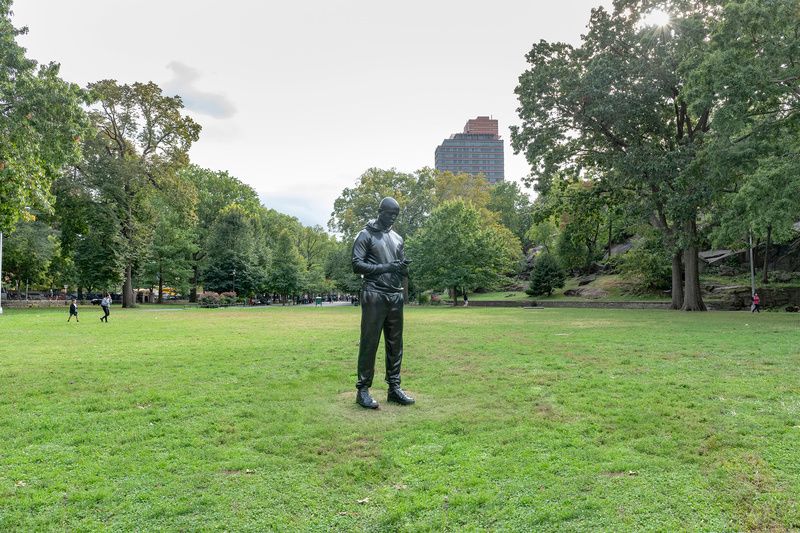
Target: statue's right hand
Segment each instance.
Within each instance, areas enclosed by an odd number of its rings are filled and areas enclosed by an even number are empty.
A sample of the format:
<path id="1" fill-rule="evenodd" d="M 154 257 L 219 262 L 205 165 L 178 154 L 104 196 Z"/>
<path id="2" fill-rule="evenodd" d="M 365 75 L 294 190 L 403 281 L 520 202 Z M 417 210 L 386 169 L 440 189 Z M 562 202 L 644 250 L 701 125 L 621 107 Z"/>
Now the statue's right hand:
<path id="1" fill-rule="evenodd" d="M 387 272 L 394 273 L 400 273 L 401 270 L 403 265 L 400 262 L 396 261 L 391 263 L 386 264 L 387 268 Z"/>

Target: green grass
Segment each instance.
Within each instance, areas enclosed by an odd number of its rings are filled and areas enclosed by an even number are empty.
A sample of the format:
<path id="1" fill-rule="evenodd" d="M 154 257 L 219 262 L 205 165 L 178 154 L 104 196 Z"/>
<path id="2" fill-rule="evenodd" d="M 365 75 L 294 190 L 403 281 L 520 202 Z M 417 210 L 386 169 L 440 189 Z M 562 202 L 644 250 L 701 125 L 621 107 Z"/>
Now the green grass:
<path id="1" fill-rule="evenodd" d="M 370 412 L 355 406 L 353 387 L 360 311 L 354 307 L 272 308 L 253 310 L 113 310 L 109 324 L 100 324 L 96 309 L 81 309 L 81 324 L 66 324 L 66 311 L 7 310 L 0 320 L 0 531 L 183 530 L 226 531 L 357 530 L 370 531 L 481 530 L 536 531 L 695 531 L 792 530 L 800 528 L 800 393 L 796 372 L 800 364 L 800 316 L 780 313 L 689 313 L 637 310 L 408 308 L 403 385 L 418 401 L 414 407 L 385 406 L 385 384 L 372 388 L 382 407 Z"/>

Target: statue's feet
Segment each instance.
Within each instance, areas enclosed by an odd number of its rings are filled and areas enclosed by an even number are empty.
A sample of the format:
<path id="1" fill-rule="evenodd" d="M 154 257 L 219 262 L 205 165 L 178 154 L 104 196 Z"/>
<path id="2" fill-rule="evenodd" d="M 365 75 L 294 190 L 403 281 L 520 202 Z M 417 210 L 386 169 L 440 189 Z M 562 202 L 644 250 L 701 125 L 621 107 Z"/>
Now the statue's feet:
<path id="1" fill-rule="evenodd" d="M 368 388 L 362 388 L 357 390 L 356 403 L 361 406 L 365 408 L 372 409 L 377 409 L 379 406 L 378 402 L 373 399 L 369 393 Z"/>
<path id="2" fill-rule="evenodd" d="M 398 387 L 394 387 L 389 390 L 388 394 L 387 401 L 395 403 L 402 405 L 410 405 L 415 403 L 414 399 L 406 394 L 402 389 Z"/>

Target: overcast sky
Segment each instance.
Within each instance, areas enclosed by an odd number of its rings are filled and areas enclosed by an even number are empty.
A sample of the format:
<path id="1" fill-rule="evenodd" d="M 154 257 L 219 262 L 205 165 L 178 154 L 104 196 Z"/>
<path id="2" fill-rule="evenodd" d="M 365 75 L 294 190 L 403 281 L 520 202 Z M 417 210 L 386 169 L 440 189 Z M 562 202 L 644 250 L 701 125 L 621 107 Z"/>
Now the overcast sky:
<path id="1" fill-rule="evenodd" d="M 298 217 L 306 224 L 326 225 L 335 198 L 369 167 L 394 168 L 408 172 L 434 164 L 434 149 L 450 134 L 461 131 L 467 119 L 486 114 L 498 119 L 506 148 L 505 179 L 518 180 L 529 172 L 524 157 L 513 155 L 509 143 L 509 127 L 517 122 L 514 88 L 526 65 L 524 57 L 536 40 L 578 42 L 593 6 L 610 4 L 610 0 L 511 1 L 439 0 L 388 2 L 372 0 L 326 0 L 274 2 L 189 0 L 14 0 L 14 25 L 29 27 L 29 34 L 19 39 L 32 59 L 61 62 L 63 78 L 81 84 L 112 78 L 124 83 L 153 80 L 170 94 L 181 95 L 190 114 L 204 127 L 200 139 L 191 149 L 191 160 L 204 167 L 227 171 L 257 189 L 265 205 Z"/>

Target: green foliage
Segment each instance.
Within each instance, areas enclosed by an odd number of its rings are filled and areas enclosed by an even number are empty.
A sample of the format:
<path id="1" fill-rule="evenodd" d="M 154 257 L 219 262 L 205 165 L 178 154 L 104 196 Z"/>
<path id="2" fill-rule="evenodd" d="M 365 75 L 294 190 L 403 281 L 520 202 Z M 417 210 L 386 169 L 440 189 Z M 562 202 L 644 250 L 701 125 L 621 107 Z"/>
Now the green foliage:
<path id="1" fill-rule="evenodd" d="M 77 284 L 82 288 L 108 291 L 118 286 L 122 278 L 122 264 L 120 250 L 123 245 L 120 236 L 120 223 L 116 216 L 118 211 L 109 205 L 105 203 L 91 206 L 86 213 L 86 227 L 85 232 L 79 235 L 76 240 L 74 258 L 77 274 Z"/>
<path id="2" fill-rule="evenodd" d="M 478 208 L 486 208 L 490 201 L 490 185 L 482 174 L 456 173 L 448 171 L 438 171 L 434 173 L 433 188 L 433 200 L 434 206 L 439 206 L 446 202 L 459 199 L 469 203 Z"/>
<path id="3" fill-rule="evenodd" d="M 520 188 L 516 182 L 504 181 L 494 184 L 489 191 L 489 200 L 486 206 L 489 210 L 497 214 L 499 218 L 499 222 L 510 230 L 523 244 L 526 248 L 530 246 L 529 231 L 532 226 L 532 205 L 527 195 Z"/>
<path id="4" fill-rule="evenodd" d="M 643 213 L 642 221 L 650 221 L 667 236 L 666 245 L 684 250 L 687 260 L 684 309 L 703 309 L 697 269 L 697 218 L 731 183 L 732 175 L 712 172 L 704 166 L 709 152 L 706 138 L 713 129 L 714 91 L 687 92 L 688 79 L 704 68 L 701 61 L 708 55 L 719 2 L 698 3 L 675 0 L 656 4 L 670 14 L 671 22 L 668 28 L 645 26 L 641 20 L 655 5 L 645 0 L 617 0 L 611 12 L 602 7 L 594 9 L 580 46 L 539 41 L 527 56 L 530 68 L 522 74 L 517 91 L 522 126 L 512 128 L 512 146 L 525 154 L 532 167 L 532 176 L 538 190 L 546 194 L 561 181 L 596 180 L 599 189 L 631 203 L 630 210 Z"/>
<path id="5" fill-rule="evenodd" d="M 246 210 L 235 203 L 223 209 L 211 228 L 207 245 L 207 264 L 204 276 L 204 287 L 208 290 L 216 292 L 228 291 L 251 295 L 262 291 L 266 283 L 264 267 L 258 262 L 257 245 L 251 219 Z"/>
<path id="6" fill-rule="evenodd" d="M 333 248 L 328 256 L 326 263 L 326 277 L 332 281 L 335 287 L 345 293 L 354 294 L 358 293 L 361 289 L 362 285 L 362 281 L 361 277 L 353 272 L 352 255 L 352 244 L 342 241 L 335 243 Z"/>
<path id="7" fill-rule="evenodd" d="M 429 218 L 414 237 L 407 240 L 407 255 L 412 261 L 410 275 L 420 289 L 463 288 L 472 290 L 478 287 L 490 287 L 498 283 L 515 269 L 521 254 L 520 244 L 516 237 L 506 228 L 487 220 L 475 206 L 462 200 L 452 200 L 444 203 L 435 209 Z"/>
<path id="8" fill-rule="evenodd" d="M 148 255 L 145 266 L 145 286 L 159 285 L 159 299 L 163 298 L 163 286 L 174 287 L 180 293 L 184 295 L 188 292 L 190 279 L 192 275 L 191 258 L 199 249 L 195 242 L 194 219 L 192 212 L 180 209 L 168 202 L 163 197 L 155 200 L 156 221 Z"/>
<path id="9" fill-rule="evenodd" d="M 269 274 L 268 287 L 271 292 L 284 296 L 297 294 L 303 289 L 305 262 L 303 258 L 297 250 L 289 233 L 284 231 L 279 236 L 274 249 L 274 256 Z"/>
<path id="10" fill-rule="evenodd" d="M 115 207 L 120 224 L 119 240 L 122 245 L 119 255 L 124 266 L 123 307 L 133 305 L 133 275 L 135 266 L 143 262 L 153 228 L 153 214 L 150 210 L 150 196 L 156 191 L 170 190 L 170 194 L 180 198 L 184 182 L 176 173 L 188 163 L 188 150 L 199 137 L 201 127 L 189 117 L 181 114 L 184 105 L 179 97 L 164 96 L 160 88 L 152 82 L 121 85 L 113 80 L 103 80 L 89 85 L 90 92 L 97 102 L 89 113 L 98 132 L 97 136 L 86 143 L 87 163 L 81 168 L 86 174 L 85 178 L 98 193 L 99 201 Z"/>
<path id="11" fill-rule="evenodd" d="M 552 255 L 548 253 L 541 253 L 536 258 L 530 278 L 530 284 L 525 293 L 534 296 L 550 296 L 555 288 L 561 288 L 565 285 L 566 274 L 556 258 Z"/>
<path id="12" fill-rule="evenodd" d="M 332 249 L 335 245 L 335 242 L 331 236 L 326 233 L 322 227 L 317 225 L 312 227 L 303 227 L 299 230 L 295 240 L 295 245 L 298 251 L 305 260 L 306 268 L 308 273 L 315 269 L 319 269 L 324 279 L 324 266 L 327 262 L 327 258 Z"/>
<path id="13" fill-rule="evenodd" d="M 28 282 L 33 285 L 45 283 L 49 267 L 57 252 L 57 235 L 49 225 L 39 220 L 18 223 L 14 231 L 4 238 L 3 261 L 3 276 L 8 278 L 11 283 L 19 286 L 24 285 Z"/>
<path id="14" fill-rule="evenodd" d="M 558 235 L 558 228 L 552 219 L 547 218 L 540 222 L 533 224 L 529 229 L 526 235 L 527 240 L 534 246 L 542 246 L 547 253 L 554 253 Z"/>
<path id="15" fill-rule="evenodd" d="M 326 278 L 324 268 L 320 265 L 315 265 L 303 273 L 301 280 L 301 291 L 314 295 L 326 294 L 332 290 L 335 286 L 333 281 Z"/>
<path id="16" fill-rule="evenodd" d="M 331 231 L 343 234 L 345 241 L 352 242 L 356 235 L 368 222 L 376 217 L 380 201 L 385 197 L 390 196 L 396 199 L 400 205 L 401 211 L 393 229 L 406 238 L 413 235 L 428 216 L 433 206 L 433 187 L 434 171 L 426 167 L 411 174 L 398 172 L 394 169 L 386 170 L 371 168 L 361 175 L 354 188 L 346 188 L 334 203 L 334 207 L 328 226 Z"/>
<path id="17" fill-rule="evenodd" d="M 659 239 L 659 235 L 650 235 L 639 240 L 621 259 L 619 263 L 619 269 L 623 279 L 632 284 L 632 291 L 636 294 L 668 289 L 671 283 L 671 271 L 670 258 Z"/>
<path id="18" fill-rule="evenodd" d="M 23 215 L 25 207 L 35 207 L 42 211 L 49 211 L 51 183 L 63 166 L 80 160 L 80 138 L 88 132 L 89 122 L 81 105 L 85 100 L 85 95 L 77 85 L 65 82 L 59 76 L 59 65 L 54 63 L 38 66 L 36 62 L 25 57 L 25 49 L 17 45 L 16 38 L 26 33 L 28 28 L 15 29 L 10 20 L 10 0 L 0 0 L 0 232 L 8 232 Z"/>
<path id="19" fill-rule="evenodd" d="M 715 115 L 715 133 L 706 141 L 711 145 L 707 166 L 713 172 L 735 176 L 737 184 L 716 204 L 714 240 L 717 245 L 738 247 L 747 242 L 748 232 L 756 239 L 764 239 L 768 233 L 773 241 L 780 242 L 793 238 L 791 227 L 800 217 L 800 161 L 797 156 L 800 145 L 800 35 L 797 31 L 800 15 L 795 0 L 756 1 L 741 0 L 727 2 L 720 14 L 720 22 L 711 38 L 711 52 L 703 61 L 703 68 L 695 72 L 690 86 L 696 105 L 702 105 L 704 95 L 710 93 L 720 95 Z"/>
<path id="20" fill-rule="evenodd" d="M 567 223 L 558 236 L 556 243 L 556 254 L 562 266 L 569 271 L 574 272 L 579 272 L 587 268 L 594 258 L 594 251 L 590 249 L 586 246 L 577 226 Z"/>

